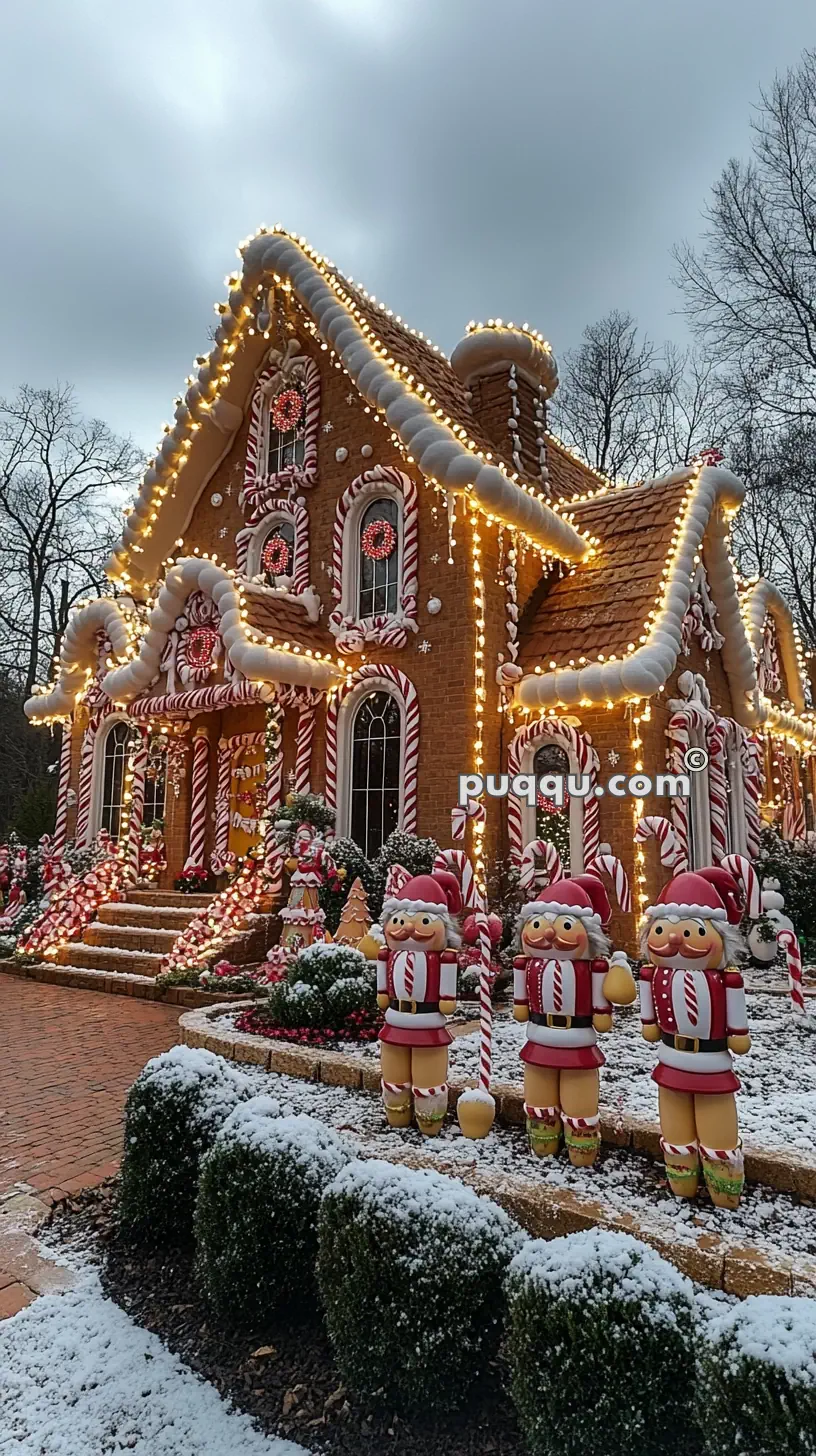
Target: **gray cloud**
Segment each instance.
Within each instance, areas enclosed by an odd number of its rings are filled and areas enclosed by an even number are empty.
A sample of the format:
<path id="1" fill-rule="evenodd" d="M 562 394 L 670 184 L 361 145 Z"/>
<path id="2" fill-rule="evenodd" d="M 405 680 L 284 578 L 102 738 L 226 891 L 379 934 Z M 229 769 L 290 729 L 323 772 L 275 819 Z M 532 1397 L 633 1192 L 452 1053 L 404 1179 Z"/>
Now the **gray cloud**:
<path id="1" fill-rule="evenodd" d="M 92 0 L 6 7 L 0 26 L 3 59 L 0 266 L 5 282 L 0 387 L 72 379 L 84 405 L 150 447 L 205 336 L 238 240 L 264 221 L 296 229 L 449 352 L 471 317 L 525 318 L 545 331 L 558 353 L 576 342 L 585 323 L 613 306 L 631 309 L 658 339 L 683 333 L 669 276 L 671 244 L 696 232 L 709 188 L 728 156 L 748 148 L 750 111 L 762 84 L 813 40 L 807 0 L 771 8 L 757 0 L 692 0 L 657 6 L 650 0 L 503 0 L 232 0 L 150 0 L 132 9 Z"/>

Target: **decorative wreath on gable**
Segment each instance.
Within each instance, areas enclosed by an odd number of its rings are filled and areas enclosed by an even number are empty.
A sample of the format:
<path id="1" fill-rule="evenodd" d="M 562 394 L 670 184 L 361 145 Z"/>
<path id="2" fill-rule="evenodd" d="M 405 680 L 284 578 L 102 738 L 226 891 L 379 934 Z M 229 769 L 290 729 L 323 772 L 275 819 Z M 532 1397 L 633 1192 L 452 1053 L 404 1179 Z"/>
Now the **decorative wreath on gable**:
<path id="1" fill-rule="evenodd" d="M 304 408 L 304 398 L 298 389 L 291 387 L 281 390 L 272 402 L 271 415 L 272 422 L 276 429 L 283 433 L 295 430 L 302 419 Z"/>
<path id="2" fill-rule="evenodd" d="M 289 575 L 291 570 L 291 546 L 280 533 L 273 533 L 264 545 L 261 558 L 263 570 L 272 576 Z"/>
<path id="3" fill-rule="evenodd" d="M 216 610 L 212 601 L 198 590 L 189 596 L 184 614 L 177 619 L 162 660 L 162 667 L 171 667 L 170 656 L 175 658 L 175 669 L 182 684 L 202 684 L 209 678 L 221 654 L 222 646 L 220 633 L 216 621 Z"/>
<path id="4" fill-rule="evenodd" d="M 391 523 L 384 519 L 377 519 L 369 523 L 364 529 L 361 536 L 361 548 L 365 556 L 373 560 L 384 560 L 389 558 L 393 553 L 397 545 L 397 535 Z"/>

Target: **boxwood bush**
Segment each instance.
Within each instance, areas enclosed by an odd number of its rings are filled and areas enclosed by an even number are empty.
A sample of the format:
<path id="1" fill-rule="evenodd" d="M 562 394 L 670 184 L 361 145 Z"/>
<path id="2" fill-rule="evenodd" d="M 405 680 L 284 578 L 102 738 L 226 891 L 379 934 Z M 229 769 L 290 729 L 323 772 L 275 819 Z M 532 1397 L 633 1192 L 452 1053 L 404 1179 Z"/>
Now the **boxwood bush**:
<path id="1" fill-rule="evenodd" d="M 191 1236 L 200 1161 L 228 1116 L 239 1103 L 251 1097 L 254 1089 L 249 1079 L 221 1057 L 205 1050 L 180 1045 L 148 1062 L 128 1092 L 125 1111 L 125 1130 L 119 1213 L 121 1227 L 129 1235 L 157 1243 L 183 1241 Z"/>
<path id="2" fill-rule="evenodd" d="M 217 1312 L 246 1325 L 264 1321 L 277 1306 L 300 1306 L 314 1297 L 318 1207 L 323 1192 L 349 1159 L 344 1142 L 333 1130 L 305 1115 L 279 1117 L 278 1103 L 262 1095 L 239 1106 L 224 1125 L 202 1164 L 195 1223 L 198 1268 L 207 1296 Z"/>
<path id="3" fill-rule="evenodd" d="M 751 1296 L 710 1320 L 701 1350 L 701 1406 L 708 1453 L 718 1456 L 813 1456 L 816 1451 L 816 1304 L 812 1299 L 777 1296 Z"/>
<path id="4" fill-rule="evenodd" d="M 506 1352 L 510 1367 L 510 1389 L 528 1450 L 534 1456 L 628 1456 L 636 1452 L 681 1456 L 701 1449 L 693 1414 L 696 1316 L 693 1285 L 649 1247 L 627 1235 L 594 1229 L 550 1241 L 532 1240 L 515 1256 L 507 1277 L 508 1329 Z"/>
<path id="5" fill-rule="evenodd" d="M 438 1174 L 373 1160 L 352 1162 L 327 1190 L 320 1210 L 318 1276 L 336 1361 L 345 1381 L 358 1392 L 383 1397 L 387 1403 L 409 1410 L 446 1410 L 462 1402 L 495 1355 L 502 1327 L 502 1279 L 524 1236 L 506 1213 L 456 1180 Z"/>
<path id="6" fill-rule="evenodd" d="M 287 969 L 286 978 L 271 987 L 263 1012 L 272 1024 L 287 1028 L 318 1027 L 342 1029 L 353 1012 L 375 1012 L 376 998 L 374 981 L 364 956 L 352 947 L 331 943 L 317 943 L 300 952 Z"/>

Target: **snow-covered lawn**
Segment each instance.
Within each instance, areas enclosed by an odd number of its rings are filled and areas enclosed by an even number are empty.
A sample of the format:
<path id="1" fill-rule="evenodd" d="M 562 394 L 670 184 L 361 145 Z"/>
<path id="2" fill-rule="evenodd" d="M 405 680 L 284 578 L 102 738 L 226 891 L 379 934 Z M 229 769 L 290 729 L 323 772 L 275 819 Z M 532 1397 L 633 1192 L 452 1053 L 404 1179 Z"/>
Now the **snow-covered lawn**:
<path id="1" fill-rule="evenodd" d="M 67 1293 L 46 1295 L 0 1326 L 0 1452 L 24 1456 L 100 1456 L 125 1450 L 137 1456 L 291 1456 L 305 1456 L 302 1446 L 260 1434 L 246 1415 L 234 1411 L 209 1384 L 201 1380 L 165 1349 L 158 1337 L 137 1327 L 118 1306 L 103 1296 L 96 1274 L 86 1272 L 77 1287 Z"/>
<path id="2" fill-rule="evenodd" d="M 753 992 L 747 997 L 752 1048 L 748 1055 L 735 1059 L 737 1073 L 742 1083 L 738 1104 L 742 1133 L 746 1144 L 777 1150 L 792 1149 L 816 1158 L 816 1028 L 793 1018 L 788 998 Z M 651 1079 L 655 1058 L 654 1048 L 643 1040 L 636 1009 L 616 1010 L 614 1030 L 599 1040 L 607 1060 L 601 1075 L 601 1104 L 606 1113 L 619 1113 L 657 1122 L 657 1087 Z M 522 1065 L 518 1057 L 526 1029 L 502 1011 L 494 1024 L 493 1081 L 521 1085 Z M 457 1081 L 478 1077 L 478 1034 L 456 1038 L 450 1052 L 450 1076 Z M 378 1057 L 378 1044 L 343 1043 L 340 1051 L 370 1059 Z"/>

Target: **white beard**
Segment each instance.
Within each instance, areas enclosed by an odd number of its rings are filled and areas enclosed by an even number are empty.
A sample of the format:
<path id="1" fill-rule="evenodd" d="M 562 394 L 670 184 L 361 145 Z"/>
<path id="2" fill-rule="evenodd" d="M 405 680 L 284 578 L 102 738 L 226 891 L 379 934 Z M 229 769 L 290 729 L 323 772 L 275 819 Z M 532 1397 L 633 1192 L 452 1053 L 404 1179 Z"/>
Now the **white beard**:
<path id="1" fill-rule="evenodd" d="M 393 946 L 389 945 L 389 949 L 394 953 L 398 953 L 401 951 L 408 951 L 417 952 L 425 954 L 442 953 L 438 951 L 429 950 L 427 942 L 423 942 L 412 938 L 410 938 Z"/>

